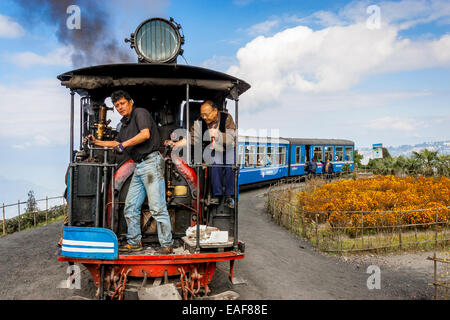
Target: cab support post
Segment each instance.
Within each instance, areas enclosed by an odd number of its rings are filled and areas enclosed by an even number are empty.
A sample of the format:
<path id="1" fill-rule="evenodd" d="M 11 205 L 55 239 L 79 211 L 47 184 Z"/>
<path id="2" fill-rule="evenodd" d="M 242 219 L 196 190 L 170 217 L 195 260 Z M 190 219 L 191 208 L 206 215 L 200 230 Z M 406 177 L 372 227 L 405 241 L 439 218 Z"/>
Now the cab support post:
<path id="1" fill-rule="evenodd" d="M 72 89 L 70 93 L 71 97 L 71 101 L 70 120 L 70 163 L 73 163 L 73 159 L 74 143 L 74 96 L 75 94 L 73 90 Z"/>
<path id="2" fill-rule="evenodd" d="M 235 102 L 235 128 L 236 126 L 235 133 L 235 154 L 234 165 L 235 181 L 234 179 L 235 187 L 234 189 L 235 193 L 234 197 L 235 197 L 234 220 L 234 239 L 233 244 L 234 250 L 238 250 L 238 190 L 239 186 L 238 181 L 239 174 L 238 159 L 239 155 L 238 146 L 238 113 L 239 99 L 240 98 L 236 97 Z"/>
<path id="3" fill-rule="evenodd" d="M 69 164 L 68 186 L 67 195 L 69 199 L 68 208 L 68 226 L 72 226 L 72 213 L 73 199 L 72 195 L 73 191 L 73 171 L 74 173 L 73 166 L 73 161 L 74 139 L 74 97 L 75 93 L 72 89 L 70 92 L 71 97 L 70 118 L 70 145 L 69 149 L 70 155 L 69 160 L 70 166 Z"/>

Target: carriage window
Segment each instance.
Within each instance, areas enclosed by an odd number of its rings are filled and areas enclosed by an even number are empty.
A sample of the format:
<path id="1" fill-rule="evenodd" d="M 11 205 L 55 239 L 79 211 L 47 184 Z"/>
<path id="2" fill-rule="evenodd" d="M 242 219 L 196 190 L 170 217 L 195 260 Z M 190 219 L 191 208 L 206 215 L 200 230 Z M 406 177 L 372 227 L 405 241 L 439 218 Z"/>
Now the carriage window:
<path id="1" fill-rule="evenodd" d="M 322 155 L 323 157 L 322 150 L 323 152 L 323 147 L 314 147 L 313 152 L 313 161 L 314 161 L 318 162 L 323 160 Z"/>
<path id="2" fill-rule="evenodd" d="M 301 163 L 301 147 L 296 147 L 295 159 L 295 163 L 297 164 Z"/>
<path id="3" fill-rule="evenodd" d="M 267 158 L 266 162 L 267 166 L 273 166 L 274 162 L 274 148 L 272 146 L 268 146 L 267 149 Z"/>
<path id="4" fill-rule="evenodd" d="M 331 146 L 326 146 L 325 149 L 325 161 L 328 160 L 332 161 L 333 159 L 333 147 Z"/>
<path id="5" fill-rule="evenodd" d="M 333 160 L 338 161 L 343 161 L 343 147 L 336 147 L 335 150 L 335 159 Z"/>
<path id="6" fill-rule="evenodd" d="M 257 161 L 256 165 L 260 167 L 265 165 L 265 146 L 258 146 L 257 151 Z"/>
<path id="7" fill-rule="evenodd" d="M 351 147 L 345 147 L 345 161 L 353 161 L 353 148 Z"/>
<path id="8" fill-rule="evenodd" d="M 278 164 L 281 165 L 285 165 L 285 161 L 286 147 L 279 147 L 278 150 Z"/>
<path id="9" fill-rule="evenodd" d="M 243 166 L 242 157 L 243 159 L 243 150 L 244 146 L 242 145 L 240 145 L 239 148 L 238 162 L 238 166 L 241 167 Z"/>
<path id="10" fill-rule="evenodd" d="M 245 149 L 245 160 L 244 162 L 245 168 L 254 167 L 255 161 L 255 146 L 246 146 Z"/>

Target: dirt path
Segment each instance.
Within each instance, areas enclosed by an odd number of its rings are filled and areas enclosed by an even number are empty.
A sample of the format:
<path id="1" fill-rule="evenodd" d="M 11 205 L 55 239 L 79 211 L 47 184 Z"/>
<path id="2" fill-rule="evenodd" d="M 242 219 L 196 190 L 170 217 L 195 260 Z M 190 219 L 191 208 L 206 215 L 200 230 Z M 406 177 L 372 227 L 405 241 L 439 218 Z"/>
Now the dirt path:
<path id="1" fill-rule="evenodd" d="M 62 221 L 49 225 L 16 233 L 0 238 L 0 299 L 12 299 L 16 300 L 23 299 L 63 300 L 74 295 L 80 295 L 86 297 L 92 297 L 95 293 L 93 289 L 93 283 L 87 270 L 81 267 L 81 290 L 70 290 L 66 288 L 59 288 L 61 281 L 67 280 L 68 276 L 67 270 L 68 264 L 57 261 L 57 243 L 59 239 Z"/>
<path id="2" fill-rule="evenodd" d="M 247 283 L 232 286 L 227 280 L 227 274 L 219 270 L 228 271 L 228 263 L 220 263 L 211 284 L 214 293 L 218 293 L 231 289 L 239 293 L 242 299 L 381 299 L 432 299 L 433 289 L 427 284 L 432 281 L 433 264 L 425 258 L 433 253 L 425 252 L 380 256 L 363 255 L 358 257 L 340 258 L 319 253 L 308 243 L 275 224 L 265 212 L 262 190 L 246 191 L 240 195 L 239 208 L 239 238 L 246 243 L 246 257 L 235 264 L 235 274 Z M 56 244 L 59 238 L 61 222 L 54 224 L 10 235 L 0 238 L 0 299 L 66 299 L 73 296 L 93 298 L 95 293 L 90 275 L 81 265 L 81 289 L 71 289 L 59 288 L 61 282 L 67 279 L 67 263 L 57 262 L 57 249 Z M 370 275 L 366 271 L 368 265 L 377 265 L 381 272 L 381 289 L 368 290 L 366 281 Z"/>

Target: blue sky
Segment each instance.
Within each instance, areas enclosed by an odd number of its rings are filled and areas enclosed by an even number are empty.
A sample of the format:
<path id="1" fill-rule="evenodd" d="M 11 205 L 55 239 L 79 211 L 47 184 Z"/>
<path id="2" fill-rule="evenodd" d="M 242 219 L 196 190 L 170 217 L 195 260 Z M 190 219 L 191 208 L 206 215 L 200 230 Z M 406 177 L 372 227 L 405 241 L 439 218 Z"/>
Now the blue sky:
<path id="1" fill-rule="evenodd" d="M 174 0 L 92 1 L 99 11 L 93 11 L 87 0 L 61 2 L 80 5 L 83 36 L 93 31 L 83 29 L 83 19 L 101 12 L 102 17 L 93 17 L 107 22 L 108 36 L 126 51 L 134 62 L 132 50 L 123 41 L 144 19 L 155 16 L 172 17 L 182 26 L 186 40 L 184 55 L 189 64 L 203 66 L 232 74 L 249 82 L 253 87 L 241 98 L 240 126 L 243 132 L 278 129 L 281 136 L 353 139 L 358 147 L 367 147 L 380 142 L 387 146 L 449 140 L 450 100 L 450 2 L 443 0 L 379 1 L 257 0 L 199 1 Z M 57 75 L 75 68 L 70 57 L 74 48 L 57 37 L 57 21 L 66 21 L 68 14 L 63 11 L 57 19 L 46 14 L 44 1 L 23 1 L 3 0 L 0 4 L 0 91 L 2 98 L 0 125 L 0 202 L 10 203 L 26 197 L 27 190 L 32 188 L 40 196 L 61 194 L 64 189 L 64 176 L 68 163 L 69 93 L 56 79 Z M 117 115 L 112 115 L 113 122 L 118 120 Z M 178 63 L 186 63 L 180 57 Z"/>

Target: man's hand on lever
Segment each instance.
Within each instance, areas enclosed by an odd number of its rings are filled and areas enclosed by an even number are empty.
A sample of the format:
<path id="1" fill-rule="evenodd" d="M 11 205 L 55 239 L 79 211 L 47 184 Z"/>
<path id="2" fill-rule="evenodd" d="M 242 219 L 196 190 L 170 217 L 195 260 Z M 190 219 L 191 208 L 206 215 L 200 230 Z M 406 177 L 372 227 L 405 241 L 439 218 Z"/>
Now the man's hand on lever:
<path id="1" fill-rule="evenodd" d="M 88 144 L 90 142 L 95 145 L 97 140 L 94 135 L 90 134 L 86 136 L 83 141 L 84 144 Z"/>
<path id="2" fill-rule="evenodd" d="M 121 153 L 123 152 L 125 148 L 122 143 L 120 143 L 117 141 L 105 141 L 97 139 L 96 139 L 94 135 L 90 134 L 84 138 L 83 142 L 86 144 L 89 142 L 96 146 L 102 147 L 113 148 L 115 152 Z"/>

